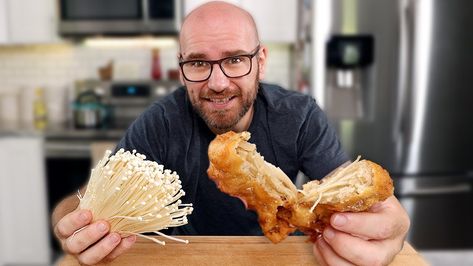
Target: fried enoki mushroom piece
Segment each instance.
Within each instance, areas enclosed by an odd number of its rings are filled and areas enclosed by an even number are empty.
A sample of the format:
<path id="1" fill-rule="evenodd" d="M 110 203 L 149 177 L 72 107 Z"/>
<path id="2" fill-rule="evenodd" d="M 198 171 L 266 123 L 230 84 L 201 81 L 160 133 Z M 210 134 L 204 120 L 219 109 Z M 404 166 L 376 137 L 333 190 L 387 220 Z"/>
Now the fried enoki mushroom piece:
<path id="1" fill-rule="evenodd" d="M 285 220 L 281 219 L 276 215 L 278 208 L 282 208 L 290 206 L 296 203 L 297 195 L 297 190 L 295 186 L 282 170 L 267 162 L 264 159 L 256 150 L 256 145 L 246 142 L 250 137 L 250 133 L 246 132 L 239 134 L 232 132 L 221 135 L 218 135 L 214 141 L 209 145 L 209 153 L 210 165 L 207 172 L 209 176 L 217 185 L 220 190 L 232 196 L 237 197 L 245 201 L 248 208 L 254 210 L 258 215 L 259 223 L 265 235 L 272 241 L 276 243 L 282 240 L 290 233 L 294 232 L 296 228 L 292 226 Z"/>
<path id="2" fill-rule="evenodd" d="M 388 172 L 376 163 L 366 160 L 357 160 L 347 166 L 342 166 L 338 168 L 331 174 L 321 180 L 314 180 L 304 185 L 302 190 L 298 191 L 287 175 L 279 168 L 265 161 L 263 157 L 258 153 L 255 145 L 247 142 L 251 136 L 249 132 L 236 133 L 231 131 L 216 137 L 211 143 L 208 151 L 210 164 L 207 172 L 210 178 L 215 181 L 220 190 L 232 196 L 237 197 L 245 201 L 249 209 L 256 211 L 258 215 L 260 225 L 265 235 L 274 243 L 278 243 L 297 229 L 309 235 L 313 242 L 329 222 L 330 216 L 335 212 L 354 212 L 365 211 L 378 202 L 383 201 L 393 194 L 393 184 Z"/>
<path id="3" fill-rule="evenodd" d="M 335 172 L 319 181 L 315 180 L 306 183 L 299 192 L 297 203 L 292 206 L 290 215 L 286 215 L 286 219 L 293 225 L 303 232 L 311 236 L 311 240 L 315 241 L 317 237 L 329 223 L 331 215 L 336 212 L 359 212 L 367 210 L 376 203 L 383 201 L 393 194 L 394 189 L 392 181 L 387 171 L 377 164 L 368 160 L 359 160 L 359 158 L 347 166 L 337 168 Z"/>

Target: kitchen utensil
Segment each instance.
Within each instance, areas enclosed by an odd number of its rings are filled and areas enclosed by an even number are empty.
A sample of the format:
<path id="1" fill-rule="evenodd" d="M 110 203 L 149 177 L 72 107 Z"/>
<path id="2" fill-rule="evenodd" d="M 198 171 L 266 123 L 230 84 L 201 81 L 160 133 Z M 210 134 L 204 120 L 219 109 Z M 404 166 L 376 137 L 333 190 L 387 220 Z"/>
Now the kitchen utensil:
<path id="1" fill-rule="evenodd" d="M 78 95 L 77 99 L 73 105 L 74 115 L 74 124 L 76 128 L 83 128 L 81 129 L 90 128 L 100 128 L 103 124 L 104 120 L 107 115 L 106 107 L 102 104 L 99 96 L 92 90 L 88 90 Z"/>

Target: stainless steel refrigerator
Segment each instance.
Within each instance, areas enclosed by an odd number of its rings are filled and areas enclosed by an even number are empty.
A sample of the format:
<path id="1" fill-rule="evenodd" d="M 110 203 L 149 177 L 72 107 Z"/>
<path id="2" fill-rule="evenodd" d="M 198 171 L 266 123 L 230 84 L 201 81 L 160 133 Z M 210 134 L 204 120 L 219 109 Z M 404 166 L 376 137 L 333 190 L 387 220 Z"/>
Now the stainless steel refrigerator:
<path id="1" fill-rule="evenodd" d="M 473 0 L 315 0 L 301 1 L 303 16 L 309 14 L 311 20 L 301 20 L 303 37 L 297 47 L 305 51 L 300 54 L 311 57 L 309 75 L 310 91 L 325 110 L 339 132 L 343 146 L 354 159 L 359 154 L 364 158 L 378 162 L 388 170 L 395 181 L 395 192 L 410 215 L 412 225 L 407 239 L 418 249 L 452 249 L 473 247 L 473 59 Z M 310 21 L 310 27 L 303 26 Z"/>

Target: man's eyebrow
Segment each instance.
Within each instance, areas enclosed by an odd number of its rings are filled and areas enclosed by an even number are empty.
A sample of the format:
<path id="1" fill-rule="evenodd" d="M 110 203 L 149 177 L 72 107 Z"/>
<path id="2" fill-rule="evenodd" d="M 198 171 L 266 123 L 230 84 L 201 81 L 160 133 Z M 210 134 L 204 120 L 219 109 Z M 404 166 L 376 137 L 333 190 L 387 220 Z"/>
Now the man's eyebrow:
<path id="1" fill-rule="evenodd" d="M 200 59 L 205 60 L 208 58 L 206 54 L 202 53 L 190 53 L 189 55 L 185 56 L 185 60 L 198 60 Z M 244 50 L 235 50 L 233 51 L 226 51 L 222 53 L 222 57 L 226 57 L 230 56 L 247 54 L 250 53 Z"/>
<path id="2" fill-rule="evenodd" d="M 202 59 L 206 59 L 206 55 L 202 53 L 191 53 L 185 57 L 185 60 L 189 60 Z"/>
<path id="3" fill-rule="evenodd" d="M 250 53 L 244 50 L 235 50 L 233 51 L 227 51 L 223 53 L 223 56 L 230 56 L 239 55 L 248 54 Z"/>

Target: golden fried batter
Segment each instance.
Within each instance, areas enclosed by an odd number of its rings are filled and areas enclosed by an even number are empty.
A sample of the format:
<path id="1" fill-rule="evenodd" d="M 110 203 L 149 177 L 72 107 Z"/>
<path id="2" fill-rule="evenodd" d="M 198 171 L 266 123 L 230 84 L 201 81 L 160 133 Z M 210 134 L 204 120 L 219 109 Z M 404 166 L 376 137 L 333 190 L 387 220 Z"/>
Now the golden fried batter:
<path id="1" fill-rule="evenodd" d="M 237 197 L 245 201 L 249 209 L 256 211 L 258 215 L 259 223 L 264 233 L 272 242 L 277 243 L 281 241 L 289 234 L 297 229 L 311 236 L 311 240 L 315 241 L 317 236 L 329 222 L 330 216 L 335 212 L 356 212 L 368 210 L 372 205 L 387 198 L 393 194 L 393 186 L 392 181 L 387 171 L 377 164 L 367 160 L 356 161 L 347 166 L 338 168 L 330 175 L 319 181 L 315 180 L 304 185 L 302 190 L 298 191 L 292 182 L 282 170 L 269 163 L 258 153 L 255 145 L 247 142 L 251 136 L 249 132 L 236 133 L 231 131 L 216 137 L 211 143 L 208 152 L 210 164 L 207 172 L 210 178 L 215 181 L 220 190 L 232 196 Z"/>

